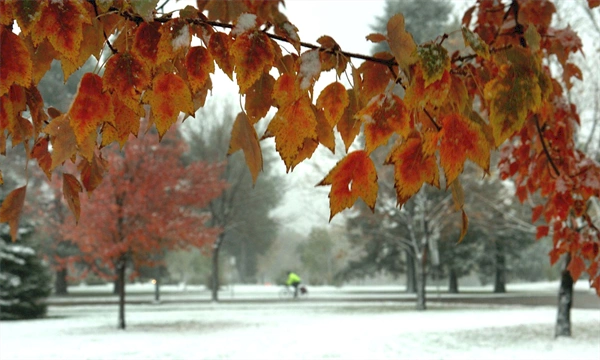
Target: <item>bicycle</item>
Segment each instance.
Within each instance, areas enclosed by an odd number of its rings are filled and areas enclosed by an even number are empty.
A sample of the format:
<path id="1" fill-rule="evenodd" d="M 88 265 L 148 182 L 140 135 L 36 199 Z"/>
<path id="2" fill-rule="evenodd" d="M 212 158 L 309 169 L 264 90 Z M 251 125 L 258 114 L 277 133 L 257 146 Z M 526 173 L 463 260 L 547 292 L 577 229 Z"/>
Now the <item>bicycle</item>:
<path id="1" fill-rule="evenodd" d="M 284 285 L 280 290 L 278 294 L 280 299 L 293 299 L 294 297 L 294 288 L 289 286 Z M 308 291 L 305 285 L 300 285 L 298 289 L 298 298 L 304 298 L 308 297 Z"/>

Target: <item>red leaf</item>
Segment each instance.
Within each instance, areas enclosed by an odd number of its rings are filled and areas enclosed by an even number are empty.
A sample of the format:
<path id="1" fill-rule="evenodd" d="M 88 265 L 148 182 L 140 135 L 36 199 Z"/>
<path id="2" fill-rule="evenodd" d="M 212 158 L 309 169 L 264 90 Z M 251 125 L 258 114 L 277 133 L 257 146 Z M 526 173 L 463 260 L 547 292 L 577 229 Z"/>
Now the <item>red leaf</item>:
<path id="1" fill-rule="evenodd" d="M 80 216 L 80 202 L 79 193 L 83 190 L 81 185 L 76 177 L 70 174 L 64 173 L 63 176 L 63 194 L 66 201 L 75 218 L 77 224 Z"/>
<path id="2" fill-rule="evenodd" d="M 168 74 L 162 74 L 155 77 L 152 84 L 152 90 L 147 91 L 144 95 L 143 100 L 151 105 L 155 125 L 161 138 L 166 132 L 176 121 L 181 111 L 188 115 L 193 115 L 194 112 L 192 99 L 190 91 L 188 87 L 181 77 L 175 74 L 170 73 Z"/>
<path id="3" fill-rule="evenodd" d="M 186 57 L 186 66 L 188 78 L 192 92 L 195 93 L 201 90 L 209 80 L 209 74 L 215 72 L 214 62 L 212 56 L 206 48 L 197 46 L 190 48 Z"/>
<path id="4" fill-rule="evenodd" d="M 338 82 L 333 82 L 323 89 L 318 98 L 316 104 L 317 108 L 322 109 L 327 120 L 332 127 L 336 125 L 338 121 L 342 118 L 344 112 L 349 103 L 349 100 L 347 92 L 344 86 Z"/>
<path id="5" fill-rule="evenodd" d="M 387 95 L 383 93 L 378 96 L 373 98 L 368 105 L 355 115 L 365 124 L 364 134 L 365 132 L 365 149 L 370 153 L 378 147 L 386 144 L 394 133 L 398 134 L 406 138 L 410 132 L 410 119 L 409 114 L 402 100 L 397 96 L 393 94 Z"/>
<path id="6" fill-rule="evenodd" d="M 537 205 L 539 206 L 535 206 L 532 210 L 532 218 L 531 222 L 534 223 L 538 220 L 543 212 L 544 208 L 544 206 L 542 205 Z"/>
<path id="7" fill-rule="evenodd" d="M 15 189 L 8 194 L 2 203 L 0 207 L 0 222 L 8 222 L 10 227 L 10 231 L 13 242 L 17 240 L 17 232 L 19 223 L 19 219 L 21 214 L 25 198 L 26 192 L 26 186 L 25 186 Z"/>
<path id="8" fill-rule="evenodd" d="M 24 87 L 28 87 L 32 79 L 32 62 L 30 58 L 29 52 L 22 39 L 11 31 L 0 25 L 0 52 L 2 55 L 2 60 L 0 63 L 0 97 L 9 91 L 11 85 L 16 84 L 20 85 Z"/>
<path id="9" fill-rule="evenodd" d="M 38 139 L 35 144 L 31 152 L 31 157 L 37 159 L 38 163 L 40 167 L 44 172 L 49 180 L 51 180 L 52 159 L 51 155 L 48 150 L 49 141 L 47 137 L 43 137 Z"/>
<path id="10" fill-rule="evenodd" d="M 80 170 L 82 183 L 88 194 L 95 190 L 101 183 L 103 179 L 104 175 L 107 170 L 108 166 L 108 162 L 100 156 L 94 154 L 91 162 L 84 159 L 79 163 L 78 169 Z"/>
<path id="11" fill-rule="evenodd" d="M 584 271 L 585 271 L 586 267 L 585 263 L 581 257 L 574 255 L 572 255 L 572 257 L 567 268 L 568 271 L 570 272 L 574 282 L 576 282 Z"/>
<path id="12" fill-rule="evenodd" d="M 98 126 L 105 122 L 113 123 L 115 117 L 110 95 L 102 92 L 102 78 L 96 74 L 90 73 L 86 73 L 82 78 L 75 98 L 71 107 L 68 113 L 70 120 L 70 124 L 75 134 L 79 146 L 93 133 L 97 130 Z"/>
<path id="13" fill-rule="evenodd" d="M 543 237 L 548 236 L 549 232 L 549 226 L 545 225 L 543 225 L 537 227 L 536 238 L 536 240 L 538 240 Z"/>

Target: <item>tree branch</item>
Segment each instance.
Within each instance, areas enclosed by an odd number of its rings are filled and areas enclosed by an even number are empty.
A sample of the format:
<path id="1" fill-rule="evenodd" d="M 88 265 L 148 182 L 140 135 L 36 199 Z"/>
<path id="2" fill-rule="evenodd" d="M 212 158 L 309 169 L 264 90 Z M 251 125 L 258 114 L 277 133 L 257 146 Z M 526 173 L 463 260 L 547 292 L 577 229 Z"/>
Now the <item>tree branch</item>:
<path id="1" fill-rule="evenodd" d="M 544 140 L 544 138 L 541 127 L 540 126 L 538 117 L 536 114 L 535 118 L 536 128 L 540 137 L 540 141 L 542 145 L 545 154 L 551 166 L 555 172 L 557 176 L 561 175 L 556 165 L 555 165 L 549 152 L 546 144 Z"/>

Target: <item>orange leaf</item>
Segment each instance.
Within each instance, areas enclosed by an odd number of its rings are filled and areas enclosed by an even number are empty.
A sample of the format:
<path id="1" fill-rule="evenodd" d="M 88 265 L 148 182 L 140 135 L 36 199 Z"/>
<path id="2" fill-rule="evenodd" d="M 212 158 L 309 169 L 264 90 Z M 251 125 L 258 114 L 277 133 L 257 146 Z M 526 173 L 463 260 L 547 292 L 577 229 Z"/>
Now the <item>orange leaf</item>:
<path id="1" fill-rule="evenodd" d="M 588 0 L 588 5 L 590 9 L 592 9 L 596 7 L 600 6 L 600 0 Z"/>
<path id="2" fill-rule="evenodd" d="M 362 198 L 369 207 L 374 211 L 378 191 L 377 174 L 374 164 L 369 156 L 365 151 L 359 150 L 349 154 L 340 161 L 317 186 L 332 185 L 329 196 L 330 200 L 330 220 L 338 213 L 345 209 L 352 207 L 358 198 Z"/>
<path id="3" fill-rule="evenodd" d="M 32 83 L 36 86 L 46 73 L 51 67 L 51 64 L 54 59 L 59 57 L 58 53 L 53 49 L 50 43 L 46 40 L 34 47 L 31 37 L 25 37 L 24 42 L 27 47 L 28 48 L 32 65 Z"/>
<path id="4" fill-rule="evenodd" d="M 55 118 L 42 130 L 46 133 L 50 135 L 52 146 L 52 163 L 51 170 L 62 164 L 66 160 L 76 154 L 77 150 L 77 141 L 68 119 L 64 114 Z"/>
<path id="5" fill-rule="evenodd" d="M 104 174 L 107 170 L 108 166 L 108 162 L 100 156 L 94 154 L 91 162 L 84 159 L 79 163 L 78 168 L 81 174 L 82 183 L 87 192 L 90 193 L 94 190 L 101 184 Z"/>
<path id="6" fill-rule="evenodd" d="M 317 108 L 324 110 L 324 114 L 331 127 L 335 126 L 342 116 L 349 102 L 348 95 L 344 86 L 338 82 L 333 82 L 323 89 L 318 98 L 316 104 Z"/>
<path id="7" fill-rule="evenodd" d="M 102 78 L 96 74 L 90 73 L 85 73 L 82 78 L 75 98 L 67 116 L 70 118 L 70 124 L 75 134 L 78 144 L 82 144 L 89 136 L 97 130 L 98 126 L 105 122 L 113 123 L 115 117 L 110 94 L 102 92 Z"/>
<path id="8" fill-rule="evenodd" d="M 295 76 L 289 73 L 285 73 L 279 77 L 275 83 L 273 89 L 273 93 L 272 97 L 275 102 L 276 106 L 281 108 L 287 106 L 293 102 L 298 99 L 300 93 L 297 85 L 297 80 Z"/>
<path id="9" fill-rule="evenodd" d="M 537 205 L 539 206 L 535 206 L 532 210 L 532 218 L 531 222 L 534 223 L 539 219 L 544 209 L 543 205 Z"/>
<path id="10" fill-rule="evenodd" d="M 7 3 L 14 7 L 13 14 L 20 28 L 24 35 L 28 35 L 30 32 L 32 27 L 36 24 L 40 17 L 45 4 L 39 1 L 17 1 L 11 2 L 3 1 L 3 3 Z"/>
<path id="11" fill-rule="evenodd" d="M 439 187 L 439 177 L 437 164 L 434 154 L 426 155 L 423 148 L 422 138 L 418 137 L 410 137 L 404 142 L 394 148 L 388 156 L 385 163 L 394 165 L 395 181 L 395 187 L 397 195 L 397 203 L 401 206 L 409 199 L 421 189 L 422 185 L 426 182 L 434 186 Z"/>
<path id="12" fill-rule="evenodd" d="M 158 45 L 162 36 L 159 30 L 161 25 L 157 22 L 150 22 L 152 23 L 143 22 L 138 27 L 135 33 L 135 37 L 133 43 L 132 52 L 139 56 L 139 58 L 144 60 L 150 66 L 154 66 L 158 65 Z"/>
<path id="13" fill-rule="evenodd" d="M 547 236 L 549 233 L 549 226 L 545 225 L 543 225 L 537 227 L 536 236 L 536 240 L 538 240 L 543 237 Z"/>
<path id="14" fill-rule="evenodd" d="M 241 111 L 236 118 L 232 130 L 228 154 L 229 155 L 241 149 L 243 150 L 246 162 L 252 176 L 254 185 L 260 171 L 263 169 L 263 162 L 262 153 L 258 139 L 257 133 L 246 115 Z"/>
<path id="15" fill-rule="evenodd" d="M 404 101 L 408 108 L 412 110 L 416 109 L 420 110 L 429 105 L 434 106 L 442 106 L 448 99 L 448 95 L 452 85 L 452 79 L 448 71 L 445 71 L 442 75 L 441 79 L 435 81 L 428 86 L 425 86 L 425 79 L 420 64 L 414 67 L 414 73 L 411 82 L 406 91 Z"/>
<path id="16" fill-rule="evenodd" d="M 440 140 L 440 163 L 445 172 L 447 186 L 453 182 L 463 170 L 465 162 L 467 158 L 480 166 L 484 171 L 488 172 L 490 163 L 490 145 L 487 140 L 479 125 L 457 113 L 453 113 L 442 118 L 442 129 L 439 133 Z"/>
<path id="17" fill-rule="evenodd" d="M 76 223 L 78 223 L 80 214 L 80 201 L 79 194 L 83 189 L 80 183 L 75 176 L 65 173 L 63 175 L 63 194 L 66 201 L 70 209 L 74 215 Z"/>
<path id="18" fill-rule="evenodd" d="M 366 39 L 372 42 L 377 43 L 384 41 L 387 39 L 385 35 L 378 33 L 373 33 L 367 36 L 366 35 Z"/>
<path id="19" fill-rule="evenodd" d="M 311 105 L 311 102 L 307 94 L 287 106 L 280 109 L 268 126 L 266 133 L 275 137 L 276 148 L 284 162 L 288 171 L 292 166 L 294 160 L 303 146 L 306 139 L 311 139 L 317 142 L 316 125 L 316 117 Z"/>
<path id="20" fill-rule="evenodd" d="M 254 83 L 247 92 L 244 107 L 249 118 L 252 124 L 257 122 L 267 114 L 273 103 L 272 97 L 275 80 L 272 76 L 266 73 L 263 73 L 260 79 Z"/>
<path id="21" fill-rule="evenodd" d="M 34 44 L 39 44 L 46 37 L 54 48 L 54 49 L 73 62 L 76 62 L 79 56 L 80 46 L 83 39 L 83 28 L 84 24 L 91 24 L 91 20 L 85 7 L 81 1 L 57 1 L 55 2 L 46 2 L 38 21 L 32 28 L 31 34 Z"/>
<path id="22" fill-rule="evenodd" d="M 45 173 L 49 180 L 51 180 L 52 159 L 51 155 L 48 150 L 48 146 L 49 142 L 47 137 L 43 137 L 38 139 L 35 144 L 31 152 L 31 157 L 37 159 L 38 163 L 40 167 Z"/>
<path id="23" fill-rule="evenodd" d="M 371 152 L 378 147 L 387 143 L 392 135 L 396 133 L 404 137 L 408 136 L 410 130 L 410 119 L 409 114 L 403 102 L 397 95 L 391 94 L 381 94 L 373 99 L 355 116 L 365 123 L 365 148 L 367 152 Z"/>
<path id="24" fill-rule="evenodd" d="M 105 68 L 105 72 L 103 76 L 103 89 L 111 92 L 117 95 L 122 102 L 135 111 L 139 107 L 140 101 L 140 95 L 150 84 L 151 75 L 147 66 L 135 55 L 128 52 L 114 54 L 107 62 Z"/>
<path id="25" fill-rule="evenodd" d="M 347 151 L 360 131 L 361 126 L 362 122 L 354 116 L 358 110 L 358 100 L 354 89 L 348 89 L 347 91 L 349 103 L 344 112 L 341 118 L 337 124 L 337 128 L 344 142 L 346 150 Z"/>
<path id="26" fill-rule="evenodd" d="M 234 66 L 232 57 L 230 55 L 230 49 L 232 45 L 233 41 L 230 35 L 226 34 L 222 32 L 217 32 L 212 34 L 209 41 L 208 49 L 214 59 L 223 72 L 228 75 L 231 80 L 233 80 L 233 70 Z"/>
<path id="27" fill-rule="evenodd" d="M 36 138 L 48 117 L 48 116 L 44 110 L 45 105 L 42 96 L 37 87 L 33 86 L 26 90 L 26 100 L 33 123 L 34 127 L 34 133 L 33 137 Z"/>
<path id="28" fill-rule="evenodd" d="M 2 57 L 0 64 L 0 97 L 9 91 L 11 85 L 16 84 L 20 85 L 24 87 L 28 87 L 32 79 L 32 64 L 28 50 L 22 39 L 11 31 L 7 30 L 4 26 L 0 26 L 0 53 Z"/>
<path id="29" fill-rule="evenodd" d="M 4 183 L 1 169 L 0 171 L 0 185 L 3 185 Z"/>
<path id="30" fill-rule="evenodd" d="M 210 78 L 209 74 L 215 72 L 214 61 L 208 50 L 206 48 L 197 46 L 189 49 L 185 62 L 188 78 L 192 92 L 195 93 L 201 90 L 206 84 Z"/>
<path id="31" fill-rule="evenodd" d="M 318 142 L 328 148 L 331 152 L 335 154 L 335 139 L 333 131 L 333 128 L 326 118 L 323 110 L 317 110 L 316 113 L 317 125 L 316 130 L 317 134 Z"/>
<path id="32" fill-rule="evenodd" d="M 246 32 L 237 37 L 233 43 L 230 51 L 235 63 L 235 69 L 237 82 L 240 88 L 240 93 L 245 94 L 248 89 L 261 77 L 263 73 L 268 73 L 273 66 L 275 57 L 273 46 L 269 37 L 264 33 L 260 31 Z"/>
<path id="33" fill-rule="evenodd" d="M 175 74 L 170 73 L 168 74 L 162 74 L 155 77 L 152 84 L 152 90 L 147 91 L 144 95 L 144 101 L 150 104 L 151 106 L 155 124 L 161 138 L 171 126 L 176 122 L 180 112 L 183 112 L 189 115 L 193 115 L 193 104 L 190 91 L 183 79 Z"/>
<path id="34" fill-rule="evenodd" d="M 388 86 L 390 82 L 395 81 L 394 76 L 388 67 L 382 64 L 369 61 L 365 61 L 358 67 L 358 72 L 362 77 L 362 81 L 360 84 L 360 92 L 359 90 L 360 97 L 364 103 L 368 103 L 373 97 L 384 92 Z M 374 57 L 379 59 L 388 60 L 392 58 L 391 54 L 386 52 L 374 54 Z"/>
<path id="35" fill-rule="evenodd" d="M 9 193 L 3 201 L 0 207 L 0 222 L 7 222 L 10 227 L 10 231 L 13 242 L 17 240 L 17 231 L 19 226 L 19 220 L 22 210 L 25 198 L 26 192 L 26 186 L 25 186 L 15 189 Z"/>
<path id="36" fill-rule="evenodd" d="M 407 74 L 409 73 L 408 69 L 410 65 L 415 63 L 417 61 L 416 52 L 416 44 L 411 34 L 406 31 L 404 18 L 402 14 L 396 14 L 388 20 L 387 29 L 387 35 L 388 41 L 391 51 L 402 70 Z"/>
<path id="37" fill-rule="evenodd" d="M 460 237 L 459 238 L 458 243 L 462 242 L 462 241 L 467 233 L 469 221 L 465 211 L 464 212 L 464 208 L 462 211 L 462 221 Z"/>
<path id="38" fill-rule="evenodd" d="M 113 95 L 112 100 L 115 117 L 114 124 L 105 123 L 102 132 L 102 147 L 106 146 L 115 141 L 119 142 L 120 147 L 122 148 L 131 134 L 135 136 L 138 134 L 140 125 L 140 118 L 145 115 L 142 108 L 138 105 L 138 114 L 119 100 L 118 96 Z"/>
<path id="39" fill-rule="evenodd" d="M 583 260 L 580 256 L 572 255 L 572 257 L 567 268 L 568 271 L 570 272 L 574 282 L 576 282 L 586 268 L 585 262 Z"/>

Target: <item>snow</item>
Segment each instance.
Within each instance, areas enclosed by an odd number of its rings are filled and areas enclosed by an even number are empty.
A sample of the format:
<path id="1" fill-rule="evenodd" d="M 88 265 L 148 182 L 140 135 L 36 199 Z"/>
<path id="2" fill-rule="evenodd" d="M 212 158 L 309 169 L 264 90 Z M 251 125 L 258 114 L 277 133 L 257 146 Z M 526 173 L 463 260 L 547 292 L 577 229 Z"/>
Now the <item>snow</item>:
<path id="1" fill-rule="evenodd" d="M 311 84 L 313 80 L 318 78 L 321 71 L 321 65 L 318 50 L 309 50 L 301 55 L 301 63 L 299 71 L 299 76 L 302 80 L 300 86 L 302 90 L 308 89 Z"/>
<path id="2" fill-rule="evenodd" d="M 184 25 L 179 31 L 178 35 L 177 36 L 173 38 L 171 43 L 174 51 L 176 51 L 181 48 L 183 47 L 187 47 L 190 45 L 191 39 L 189 27 L 188 25 Z"/>
<path id="3" fill-rule="evenodd" d="M 75 306 L 50 306 L 48 319 L 0 322 L 0 358 L 5 359 L 233 359 L 317 359 L 321 358 L 372 359 L 407 358 L 432 359 L 566 359 L 597 359 L 600 352 L 600 310 L 572 310 L 573 338 L 553 339 L 556 307 L 487 306 L 479 305 L 430 303 L 427 312 L 416 312 L 413 303 L 380 300 L 346 301 L 341 298 L 321 302 L 313 300 L 321 294 L 332 297 L 341 290 L 331 287 L 311 287 L 308 300 L 292 301 L 242 302 L 126 305 L 127 331 L 117 331 L 117 305 Z M 278 286 L 236 286 L 234 299 L 275 296 Z M 534 291 L 556 290 L 555 283 L 537 284 Z M 388 287 L 357 287 L 342 288 L 357 291 L 384 290 Z M 139 284 L 127 290 L 133 293 L 149 290 L 149 284 Z M 99 290 L 96 286 L 73 288 L 73 293 Z M 515 289 L 531 289 L 530 285 L 518 285 Z M 178 287 L 165 287 L 174 293 Z M 223 292 L 221 299 L 231 299 Z"/>
<path id="4" fill-rule="evenodd" d="M 257 18 L 255 14 L 244 13 L 238 17 L 237 22 L 232 31 L 230 35 L 237 36 L 251 29 L 256 27 L 256 20 Z"/>

